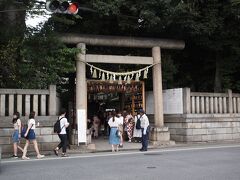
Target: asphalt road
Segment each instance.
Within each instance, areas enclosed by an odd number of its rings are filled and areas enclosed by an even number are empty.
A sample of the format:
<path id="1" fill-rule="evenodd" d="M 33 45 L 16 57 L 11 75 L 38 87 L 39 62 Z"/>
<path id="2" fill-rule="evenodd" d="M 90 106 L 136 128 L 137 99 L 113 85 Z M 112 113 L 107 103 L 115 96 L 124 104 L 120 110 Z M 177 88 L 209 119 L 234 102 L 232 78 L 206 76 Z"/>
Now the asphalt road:
<path id="1" fill-rule="evenodd" d="M 1 165 L 1 169 L 0 180 L 96 180 L 168 180 L 240 180 L 240 145 L 229 145 L 227 146 L 210 146 L 198 147 L 176 148 L 153 150 L 146 152 L 141 152 L 133 151 L 113 153 L 102 153 L 75 155 L 65 158 L 50 156 L 41 160 L 33 159 L 24 161 L 24 160 L 3 159 Z"/>

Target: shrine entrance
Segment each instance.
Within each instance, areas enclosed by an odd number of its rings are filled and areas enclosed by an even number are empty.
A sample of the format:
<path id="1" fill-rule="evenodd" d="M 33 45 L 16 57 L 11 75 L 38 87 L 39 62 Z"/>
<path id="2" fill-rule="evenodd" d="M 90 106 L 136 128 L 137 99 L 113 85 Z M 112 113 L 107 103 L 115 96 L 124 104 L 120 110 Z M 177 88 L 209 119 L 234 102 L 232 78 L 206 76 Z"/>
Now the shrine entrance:
<path id="1" fill-rule="evenodd" d="M 96 112 L 100 110 L 103 111 L 108 111 L 112 109 L 117 109 L 121 111 L 124 110 L 130 110 L 133 115 L 140 109 L 146 109 L 145 106 L 145 86 L 144 81 L 140 81 L 138 82 L 134 81 L 129 84 L 128 84 L 124 82 L 120 84 L 119 85 L 117 81 L 112 83 L 105 81 L 88 80 L 87 82 L 88 102 L 88 117 L 90 117 L 97 113 Z"/>
<path id="2" fill-rule="evenodd" d="M 161 49 L 182 49 L 185 47 L 185 43 L 183 41 L 166 39 L 127 37 L 110 36 L 90 35 L 64 34 L 60 34 L 59 39 L 63 42 L 69 44 L 77 44 L 77 48 L 81 49 L 81 53 L 78 53 L 76 60 L 76 101 L 77 133 L 78 137 L 77 140 L 78 144 L 81 143 L 87 143 L 87 135 L 86 131 L 87 127 L 88 101 L 88 95 L 86 73 L 86 66 L 88 63 L 129 64 L 135 64 L 150 65 L 153 69 L 152 73 L 153 79 L 154 112 L 154 124 L 151 128 L 150 137 L 150 141 L 154 144 L 158 144 L 169 143 L 170 139 L 170 134 L 167 127 L 164 126 L 163 111 L 162 82 L 161 55 Z M 150 48 L 152 53 L 152 57 L 127 56 L 111 55 L 106 55 L 86 54 L 86 45 L 97 46 L 110 46 L 117 47 L 140 48 Z M 107 76 L 111 74 L 109 81 L 112 81 L 112 75 L 115 81 L 115 75 L 118 76 L 118 80 L 120 83 L 125 75 L 128 75 L 125 80 L 129 82 L 129 73 L 121 73 L 105 71 L 101 71 L 103 80 L 106 74 Z M 139 73 L 134 72 L 135 76 L 135 80 L 138 81 Z M 135 106 L 135 102 L 132 101 L 132 106 Z M 110 90 L 111 85 L 109 85 L 107 89 Z M 99 85 L 98 88 L 103 87 L 102 85 Z M 135 101 L 135 96 L 132 95 L 132 96 Z M 116 85 L 116 89 L 120 88 Z M 127 94 L 127 90 L 125 94 Z M 90 88 L 91 91 L 91 85 Z"/>
<path id="3" fill-rule="evenodd" d="M 108 80 L 104 81 L 100 80 L 87 80 L 87 90 L 88 96 L 87 103 L 88 101 L 87 109 L 88 109 L 87 113 L 87 117 L 88 121 L 87 124 L 87 128 L 90 132 L 93 138 L 108 139 L 109 134 L 110 130 L 108 125 L 108 121 L 110 117 L 109 115 L 114 111 L 121 112 L 123 116 L 126 115 L 124 112 L 130 112 L 134 117 L 140 109 L 145 109 L 145 86 L 144 81 L 133 81 L 129 83 L 125 82 L 124 80 L 121 84 L 117 81 L 109 82 Z M 98 127 L 97 124 L 93 125 L 94 121 L 99 121 Z M 126 134 L 124 134 L 125 141 L 127 138 Z M 97 128 L 98 133 L 94 133 Z"/>

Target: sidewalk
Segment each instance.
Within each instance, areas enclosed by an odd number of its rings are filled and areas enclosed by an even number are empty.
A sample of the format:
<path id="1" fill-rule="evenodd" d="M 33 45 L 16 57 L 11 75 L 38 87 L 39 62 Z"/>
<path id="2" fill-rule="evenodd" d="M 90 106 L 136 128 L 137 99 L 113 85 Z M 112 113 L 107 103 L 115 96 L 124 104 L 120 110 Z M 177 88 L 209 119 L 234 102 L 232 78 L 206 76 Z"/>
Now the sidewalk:
<path id="1" fill-rule="evenodd" d="M 105 137 L 101 136 L 97 139 L 92 139 L 92 140 L 91 144 L 87 145 L 87 146 L 84 144 L 78 146 L 76 145 L 70 145 L 70 149 L 67 149 L 67 154 L 79 154 L 88 153 L 107 152 L 111 152 L 112 150 L 110 143 L 109 145 L 108 137 Z M 133 150 L 137 151 L 143 146 L 141 145 L 143 144 L 139 143 L 124 141 L 123 143 L 123 147 L 118 149 L 120 150 L 118 151 L 128 151 Z M 54 152 L 52 151 L 42 151 L 41 153 L 47 156 L 55 155 L 54 154 Z M 11 154 L 4 154 L 3 153 L 2 158 L 6 159 L 11 158 Z M 29 157 L 35 156 L 35 151 L 29 151 L 28 153 Z M 158 148 L 150 145 L 149 144 L 148 149 L 151 149 Z M 159 148 L 160 147 L 162 146 L 157 147 Z M 61 150 L 60 151 L 61 153 Z"/>
<path id="2" fill-rule="evenodd" d="M 76 146 L 77 145 L 71 146 L 71 150 L 67 150 L 68 154 L 88 153 L 107 152 L 111 152 L 111 146 L 108 141 L 108 139 L 103 139 L 105 138 L 101 137 L 98 139 L 94 139 L 92 140 L 92 144 L 87 145 L 89 146 L 84 145 Z M 194 148 L 210 146 L 214 147 L 217 146 L 223 146 L 236 145 L 240 145 L 240 141 L 231 141 L 213 142 L 209 142 L 189 143 L 175 143 L 174 141 L 170 141 L 170 144 L 169 144 L 154 146 L 150 143 L 148 147 L 149 150 L 156 149 L 176 148 Z M 141 143 L 137 143 L 133 142 L 130 143 L 126 141 L 124 141 L 123 146 L 123 148 L 119 148 L 119 151 L 139 151 L 139 150 L 141 147 Z"/>
<path id="3" fill-rule="evenodd" d="M 71 149 L 69 150 L 68 151 L 69 154 L 74 153 L 80 153 L 93 152 L 91 153 L 98 152 L 111 152 L 111 146 L 109 143 L 108 138 L 100 137 L 97 139 L 92 139 L 92 143 L 87 146 L 85 145 L 84 144 L 79 146 L 75 145 L 71 146 Z M 142 144 L 140 143 L 124 141 L 123 143 L 123 147 L 118 149 L 120 150 L 119 151 L 139 150 L 142 146 Z M 172 142 L 168 145 L 154 146 L 150 144 L 149 143 L 148 149 L 153 149 L 163 147 L 172 147 L 176 145 L 174 144 L 176 143 Z"/>
<path id="4" fill-rule="evenodd" d="M 93 139 L 91 144 L 87 145 L 89 146 L 84 145 L 76 146 L 71 146 L 71 149 L 67 151 L 69 152 L 67 153 L 75 153 L 80 151 L 91 152 L 110 152 L 111 150 L 111 146 L 108 141 L 108 139 L 105 139 L 101 137 L 102 138 L 97 139 Z M 141 148 L 141 143 L 137 143 L 131 142 L 131 143 L 124 141 L 123 146 L 122 148 L 119 148 L 119 151 L 130 150 L 137 150 Z"/>
<path id="5" fill-rule="evenodd" d="M 93 139 L 91 145 L 90 143 L 87 147 L 85 144 L 77 146 L 78 145 L 71 145 L 71 149 L 67 149 L 67 154 L 71 155 L 72 154 L 96 153 L 103 152 L 111 152 L 111 146 L 108 141 L 108 138 L 99 137 L 99 139 Z M 169 149 L 180 148 L 203 148 L 209 146 L 213 147 L 222 146 L 240 145 L 240 141 L 229 141 L 217 142 L 213 142 L 203 143 L 205 142 L 199 143 L 176 143 L 175 145 L 175 142 L 171 141 L 171 143 L 167 145 L 163 145 L 155 146 L 149 144 L 148 148 L 150 151 L 154 149 L 166 149 L 171 148 Z M 130 143 L 126 141 L 124 141 L 123 146 L 123 148 L 119 148 L 119 152 L 126 151 L 136 151 L 138 152 L 141 147 L 141 143 L 137 143 L 133 142 Z M 55 156 L 53 151 L 43 151 L 42 153 L 47 156 Z M 11 156 L 5 154 L 1 156 L 3 157 L 1 158 L 7 159 L 11 158 Z M 30 152 L 28 153 L 29 157 L 33 157 L 35 156 L 35 152 Z"/>

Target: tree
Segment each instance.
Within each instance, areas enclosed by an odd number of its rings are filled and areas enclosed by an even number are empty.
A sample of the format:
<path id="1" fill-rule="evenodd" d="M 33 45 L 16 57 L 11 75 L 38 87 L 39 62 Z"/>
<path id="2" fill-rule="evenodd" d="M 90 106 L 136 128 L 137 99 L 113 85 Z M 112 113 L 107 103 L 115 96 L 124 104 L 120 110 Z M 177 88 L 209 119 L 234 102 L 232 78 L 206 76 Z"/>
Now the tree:
<path id="1" fill-rule="evenodd" d="M 84 11 L 80 13 L 82 19 L 75 19 L 75 23 L 71 24 L 68 28 L 62 28 L 61 23 L 55 22 L 56 30 L 62 32 L 69 32 L 86 33 L 114 35 L 139 36 L 147 37 L 174 38 L 185 40 L 186 44 L 185 50 L 178 53 L 174 53 L 175 63 L 179 69 L 172 72 L 178 72 L 171 86 L 188 86 L 197 91 L 210 91 L 214 90 L 218 92 L 222 91 L 226 88 L 233 88 L 230 82 L 233 68 L 226 68 L 225 59 L 238 59 L 239 35 L 238 36 L 239 28 L 238 11 L 232 7 L 232 3 L 228 1 L 212 0 L 214 1 L 196 0 L 191 1 L 187 0 L 157 1 L 158 0 L 141 1 L 113 0 L 109 1 L 103 0 L 96 1 L 81 1 L 82 6 L 92 7 L 94 11 L 88 12 Z M 72 21 L 74 17 L 67 17 Z M 228 66 L 233 65 L 230 62 Z"/>
<path id="2" fill-rule="evenodd" d="M 54 84 L 61 83 L 64 78 L 65 74 L 74 71 L 74 61 L 72 61 L 76 53 L 76 49 L 69 49 L 64 44 L 57 40 L 51 30 L 52 26 L 39 26 L 36 28 L 26 28 L 25 21 L 26 15 L 26 11 L 30 9 L 40 9 L 42 4 L 38 8 L 39 2 L 37 1 L 16 1 L 10 0 L 12 1 L 5 1 L 0 4 L 3 10 L 0 14 L 1 16 L 1 24 L 3 28 L 1 30 L 0 63 L 0 87 L 17 88 L 47 88 L 49 84 Z M 40 10 L 32 13 L 42 14 L 42 10 Z"/>
<path id="3" fill-rule="evenodd" d="M 227 88 L 234 88 L 224 80 L 226 80 L 225 76 L 229 76 L 232 72 L 226 69 L 233 70 L 233 68 L 228 69 L 232 64 L 229 60 L 239 59 L 239 20 L 237 11 L 232 8 L 232 4 L 228 1 L 212 0 L 214 1 L 203 1 L 200 0 L 196 1 L 181 1 L 173 10 L 172 22 L 168 28 L 174 33 L 178 34 L 183 31 L 182 36 L 186 42 L 186 48 L 189 60 L 187 63 L 191 64 L 193 70 L 190 76 L 194 78 L 190 83 L 198 90 L 215 90 L 216 92 L 220 92 Z M 192 64 L 191 61 L 195 61 L 196 65 Z M 224 63 L 228 58 L 228 64 Z M 197 71 L 196 78 L 193 76 Z M 198 87 L 198 82 L 202 82 Z M 215 71 L 215 75 L 211 73 Z M 209 85 L 205 84 L 209 82 Z"/>
<path id="4" fill-rule="evenodd" d="M 180 52 L 170 52 L 170 57 L 168 51 L 163 51 L 164 57 L 163 61 L 174 62 L 172 63 L 165 62 L 168 67 L 164 67 L 163 71 L 170 67 L 169 74 L 164 72 L 164 78 L 165 87 L 177 87 L 188 86 L 197 91 L 222 91 L 226 88 L 231 88 L 239 90 L 239 81 L 236 74 L 239 73 L 239 27 L 239 0 L 234 0 L 234 2 L 217 0 L 208 1 L 204 0 L 195 0 L 191 1 L 187 0 L 153 0 L 145 1 L 141 0 L 137 1 L 121 0 L 99 0 L 89 1 L 83 0 L 78 2 L 81 4 L 79 14 L 75 16 L 62 14 L 53 14 L 43 29 L 48 28 L 56 32 L 65 32 L 88 33 L 105 35 L 118 35 L 183 39 L 186 43 L 186 48 Z M 25 45 L 22 46 L 24 36 L 19 36 L 22 38 L 17 47 L 25 47 L 18 53 L 19 57 L 14 59 L 29 59 L 33 62 L 32 57 L 28 56 L 28 51 L 31 52 L 30 48 Z M 135 50 L 131 52 L 119 48 L 117 50 L 127 54 L 129 53 L 138 55 L 151 53 L 144 50 Z M 32 8 L 35 3 L 29 0 L 26 7 Z M 29 42 L 27 39 L 35 41 L 31 36 L 25 36 L 24 43 Z M 91 48 L 90 46 L 89 51 L 94 51 L 103 50 L 100 48 Z M 110 48 L 104 51 L 112 52 L 116 50 Z M 41 66 L 41 63 L 35 63 L 34 66 Z M 8 68 L 13 70 L 17 66 L 12 66 Z M 39 39 L 38 35 L 34 34 L 35 38 Z M 56 46 L 61 49 L 62 46 Z M 49 55 L 46 51 L 47 58 Z M 5 47 L 8 47 L 6 42 Z M 174 66 L 170 65 L 174 63 Z"/>
<path id="5" fill-rule="evenodd" d="M 1 37 L 0 42 L 1 42 L 0 51 L 1 62 L 0 71 L 0 83 L 1 87 L 16 87 L 16 72 L 17 74 L 16 64 L 21 61 L 22 58 L 20 54 L 23 39 L 25 34 L 26 28 L 25 20 L 26 16 L 26 11 L 30 8 L 33 1 L 27 0 L 23 1 L 17 0 L 2 0 L 0 3 L 0 27 L 1 25 L 0 32 Z"/>
<path id="6" fill-rule="evenodd" d="M 21 4 L 17 3 L 17 2 L 12 0 L 8 1 L 4 0 L 0 2 L 0 9 L 2 10 L 0 13 L 0 26 L 1 24 L 0 33 L 1 38 L 0 40 L 1 44 L 0 49 L 0 61 L 1 59 L 0 65 L 1 63 L 0 70 L 0 87 L 9 86 L 9 87 L 13 87 L 15 83 L 16 73 L 16 61 L 20 60 L 19 52 L 20 54 L 20 48 L 21 42 L 24 36 L 25 26 L 25 10 L 21 11 L 15 11 L 18 9 L 22 8 Z"/>
<path id="7" fill-rule="evenodd" d="M 22 55 L 24 58 L 24 63 L 19 63 L 18 68 L 22 70 L 18 72 L 20 78 L 18 80 L 19 84 L 17 85 L 23 88 L 47 88 L 49 84 L 59 84 L 63 81 L 67 73 L 75 71 L 75 63 L 74 58 L 77 52 L 81 52 L 74 48 L 68 48 L 62 43 L 50 32 L 45 29 L 44 30 L 33 34 L 29 34 L 29 36 L 23 42 L 23 46 Z"/>

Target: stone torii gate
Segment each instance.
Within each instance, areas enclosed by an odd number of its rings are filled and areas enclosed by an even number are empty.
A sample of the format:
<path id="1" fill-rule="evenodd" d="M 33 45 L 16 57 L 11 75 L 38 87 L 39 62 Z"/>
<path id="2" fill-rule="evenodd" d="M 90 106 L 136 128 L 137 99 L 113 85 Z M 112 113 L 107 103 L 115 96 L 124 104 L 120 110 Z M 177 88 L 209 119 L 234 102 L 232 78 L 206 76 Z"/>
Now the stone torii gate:
<path id="1" fill-rule="evenodd" d="M 86 66 L 85 62 L 106 63 L 138 64 L 155 64 L 153 67 L 153 85 L 154 107 L 154 126 L 151 130 L 151 134 L 150 139 L 153 144 L 169 143 L 170 139 L 170 134 L 167 127 L 164 126 L 163 107 L 162 84 L 161 56 L 161 49 L 182 49 L 185 47 L 185 43 L 183 41 L 164 39 L 143 38 L 131 37 L 110 36 L 90 35 L 66 34 L 62 34 L 59 36 L 61 41 L 67 44 L 76 44 L 77 48 L 81 48 L 82 52 L 77 55 L 76 62 L 76 108 L 77 114 L 76 114 L 78 125 L 78 129 L 81 129 L 81 134 L 78 133 L 78 143 L 82 142 L 86 142 L 87 101 L 87 91 L 86 70 Z M 95 55 L 87 55 L 85 49 L 86 51 L 86 45 L 99 46 L 129 47 L 130 48 L 152 48 L 152 57 L 121 56 Z"/>

